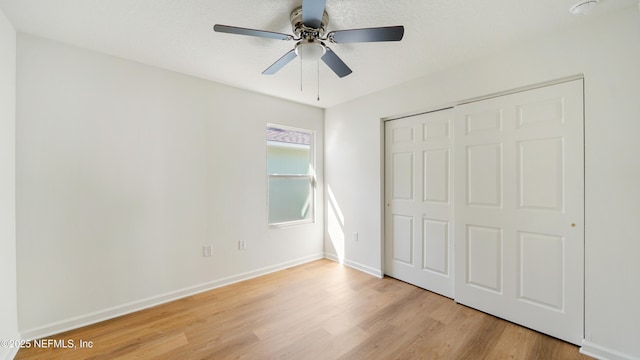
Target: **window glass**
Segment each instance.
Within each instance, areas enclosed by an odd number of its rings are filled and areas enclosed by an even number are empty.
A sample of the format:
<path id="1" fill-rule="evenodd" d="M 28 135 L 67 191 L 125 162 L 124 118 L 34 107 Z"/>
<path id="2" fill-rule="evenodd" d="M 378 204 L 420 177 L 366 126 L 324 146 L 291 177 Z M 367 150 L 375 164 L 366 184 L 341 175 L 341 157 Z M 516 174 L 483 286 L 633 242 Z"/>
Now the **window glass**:
<path id="1" fill-rule="evenodd" d="M 315 181 L 313 167 L 313 133 L 306 130 L 269 125 L 267 129 L 267 165 L 268 187 L 268 219 L 270 225 L 287 225 L 305 222 L 310 222 L 314 220 Z"/>

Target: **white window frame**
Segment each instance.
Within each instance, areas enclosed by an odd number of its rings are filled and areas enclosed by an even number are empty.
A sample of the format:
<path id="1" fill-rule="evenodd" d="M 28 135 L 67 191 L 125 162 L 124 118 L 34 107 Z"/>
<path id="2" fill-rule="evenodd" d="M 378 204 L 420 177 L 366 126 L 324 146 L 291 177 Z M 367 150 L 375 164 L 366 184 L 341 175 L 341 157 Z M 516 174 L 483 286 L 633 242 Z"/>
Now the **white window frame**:
<path id="1" fill-rule="evenodd" d="M 309 160 L 310 169 L 308 174 L 268 174 L 268 170 L 266 166 L 268 162 L 268 151 L 271 141 L 267 140 L 265 143 L 267 151 L 265 155 L 267 160 L 265 164 L 266 181 L 267 201 L 266 207 L 267 211 L 267 223 L 270 228 L 276 228 L 294 226 L 316 222 L 316 200 L 317 193 L 315 164 L 316 162 L 315 144 L 316 140 L 315 131 L 310 129 L 300 128 L 272 123 L 267 123 L 265 130 L 269 128 L 276 128 L 280 129 L 307 133 L 310 135 Z M 269 223 L 269 179 L 304 179 L 307 178 L 311 188 L 311 204 L 310 208 L 311 214 L 308 219 L 293 220 L 273 223 Z"/>

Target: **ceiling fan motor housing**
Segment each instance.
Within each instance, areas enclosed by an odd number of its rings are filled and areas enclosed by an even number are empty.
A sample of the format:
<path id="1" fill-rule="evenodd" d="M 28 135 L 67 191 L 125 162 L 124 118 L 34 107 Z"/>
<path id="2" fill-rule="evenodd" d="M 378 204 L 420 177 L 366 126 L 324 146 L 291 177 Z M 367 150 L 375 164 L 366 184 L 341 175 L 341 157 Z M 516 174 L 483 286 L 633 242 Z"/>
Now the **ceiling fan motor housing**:
<path id="1" fill-rule="evenodd" d="M 324 11 L 321 22 L 320 26 L 316 28 L 309 27 L 304 25 L 302 19 L 302 7 L 297 7 L 291 12 L 290 17 L 293 32 L 297 38 L 313 40 L 318 39 L 324 37 L 329 20 L 329 17 L 326 11 Z"/>

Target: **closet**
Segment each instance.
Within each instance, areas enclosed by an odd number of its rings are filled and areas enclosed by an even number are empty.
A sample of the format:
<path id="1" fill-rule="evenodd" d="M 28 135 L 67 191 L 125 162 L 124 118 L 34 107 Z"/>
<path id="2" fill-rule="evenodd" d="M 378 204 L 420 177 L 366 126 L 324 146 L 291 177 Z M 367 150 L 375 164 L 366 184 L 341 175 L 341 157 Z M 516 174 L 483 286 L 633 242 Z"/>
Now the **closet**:
<path id="1" fill-rule="evenodd" d="M 584 203 L 583 80 L 579 79 L 468 102 L 450 108 L 385 122 L 385 274 L 452 298 L 458 302 L 578 345 L 583 337 L 584 277 Z"/>

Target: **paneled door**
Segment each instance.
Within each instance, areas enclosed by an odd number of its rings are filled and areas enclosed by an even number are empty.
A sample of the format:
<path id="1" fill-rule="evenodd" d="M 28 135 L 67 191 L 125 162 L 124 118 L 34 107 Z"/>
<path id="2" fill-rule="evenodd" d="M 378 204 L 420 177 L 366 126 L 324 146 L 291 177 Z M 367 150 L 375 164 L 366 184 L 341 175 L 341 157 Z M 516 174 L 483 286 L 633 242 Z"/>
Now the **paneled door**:
<path id="1" fill-rule="evenodd" d="M 455 301 L 578 345 L 583 337 L 584 217 L 583 80 L 568 82 L 457 106 L 454 111 L 455 158 L 455 258 L 456 262 Z"/>
<path id="2" fill-rule="evenodd" d="M 452 230 L 451 161 L 452 109 L 438 111 L 385 122 L 385 274 L 448 297 L 453 297 Z"/>

